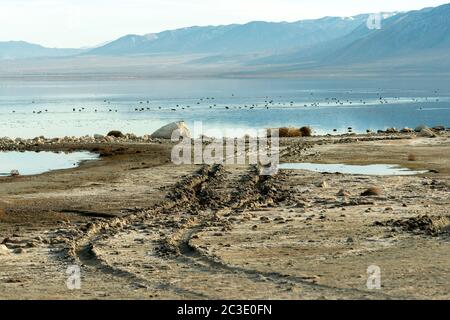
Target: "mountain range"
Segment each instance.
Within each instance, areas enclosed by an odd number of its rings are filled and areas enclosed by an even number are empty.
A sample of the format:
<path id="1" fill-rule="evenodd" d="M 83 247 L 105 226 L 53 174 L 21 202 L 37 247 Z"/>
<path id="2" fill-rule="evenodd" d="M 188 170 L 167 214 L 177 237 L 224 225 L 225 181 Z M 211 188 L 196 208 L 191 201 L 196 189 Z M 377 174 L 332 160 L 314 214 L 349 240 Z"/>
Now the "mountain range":
<path id="1" fill-rule="evenodd" d="M 48 57 L 58 57 L 69 56 L 79 54 L 85 50 L 81 49 L 69 49 L 51 48 L 47 48 L 37 44 L 34 44 L 23 41 L 9 41 L 5 42 L 0 42 L 0 60 L 19 59 L 27 58 Z"/>
<path id="2" fill-rule="evenodd" d="M 251 53 L 271 53 L 284 51 L 317 44 L 341 37 L 349 33 L 367 20 L 367 14 L 349 18 L 330 17 L 314 20 L 307 20 L 290 23 L 285 22 L 277 23 L 258 21 L 252 22 L 242 25 L 237 24 L 220 26 L 192 27 L 141 36 L 137 35 L 128 35 L 111 42 L 106 45 L 87 52 L 87 54 L 114 55 L 148 54 L 224 53 L 234 54 Z"/>
<path id="3" fill-rule="evenodd" d="M 409 65 L 421 65 L 424 61 L 450 66 L 450 3 L 437 7 L 407 12 L 383 13 L 379 30 L 368 28 L 367 24 L 370 14 L 363 14 L 352 17 L 326 17 L 321 19 L 279 23 L 258 21 L 248 23 L 217 26 L 191 27 L 144 35 L 128 35 L 95 48 L 85 49 L 53 49 L 20 41 L 0 42 L 0 59 L 9 59 L 69 57 L 78 59 L 111 58 L 148 59 L 152 57 L 159 59 L 166 57 L 182 56 L 187 58 L 182 62 L 191 66 L 226 64 L 230 62 L 252 68 L 281 68 L 286 65 L 290 68 L 307 68 L 375 63 L 385 61 L 408 61 Z"/>

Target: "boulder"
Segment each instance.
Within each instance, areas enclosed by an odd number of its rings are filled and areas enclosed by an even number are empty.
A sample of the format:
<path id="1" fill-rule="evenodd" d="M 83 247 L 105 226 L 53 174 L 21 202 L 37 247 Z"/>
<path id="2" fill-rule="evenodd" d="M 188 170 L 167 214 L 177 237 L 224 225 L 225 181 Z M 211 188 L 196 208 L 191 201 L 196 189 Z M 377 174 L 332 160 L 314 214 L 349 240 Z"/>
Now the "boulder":
<path id="1" fill-rule="evenodd" d="M 184 121 L 180 121 L 178 122 L 174 122 L 164 126 L 154 132 L 151 136 L 152 139 L 171 139 L 172 135 L 172 134 L 175 130 L 179 130 L 180 136 L 190 138 L 191 136 L 190 130 Z"/>
<path id="2" fill-rule="evenodd" d="M 428 129 L 428 127 L 424 125 L 420 125 L 418 126 L 413 130 L 416 132 L 420 132 L 424 129 Z"/>
<path id="3" fill-rule="evenodd" d="M 414 131 L 413 129 L 406 127 L 402 129 L 401 132 L 404 133 L 413 133 Z"/>
<path id="4" fill-rule="evenodd" d="M 438 131 L 443 131 L 447 130 L 445 128 L 445 126 L 440 125 L 438 126 L 433 127 L 433 130 Z"/>
<path id="5" fill-rule="evenodd" d="M 107 136 L 111 136 L 116 138 L 120 138 L 124 137 L 123 133 L 120 131 L 114 130 L 109 132 L 108 132 Z"/>
<path id="6" fill-rule="evenodd" d="M 386 131 L 386 133 L 398 133 L 398 130 L 395 128 L 388 128 Z"/>
<path id="7" fill-rule="evenodd" d="M 437 136 L 436 135 L 431 129 L 427 128 L 425 128 L 420 131 L 418 135 L 421 137 L 433 138 Z"/>

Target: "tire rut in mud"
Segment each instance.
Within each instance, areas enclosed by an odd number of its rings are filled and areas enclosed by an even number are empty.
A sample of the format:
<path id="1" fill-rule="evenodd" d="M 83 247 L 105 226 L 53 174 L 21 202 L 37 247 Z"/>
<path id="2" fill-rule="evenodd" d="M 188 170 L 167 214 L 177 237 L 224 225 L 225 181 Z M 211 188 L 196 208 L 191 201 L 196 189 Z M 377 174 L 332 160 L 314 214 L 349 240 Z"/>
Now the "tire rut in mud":
<path id="1" fill-rule="evenodd" d="M 206 255 L 200 250 L 190 243 L 194 235 L 211 226 L 219 226 L 225 228 L 232 228 L 227 220 L 221 220 L 222 212 L 235 212 L 247 208 L 258 208 L 268 204 L 273 206 L 282 203 L 290 203 L 290 194 L 283 186 L 283 175 L 273 176 L 258 176 L 257 168 L 253 167 L 250 171 L 242 175 L 235 181 L 227 184 L 237 188 L 229 192 L 231 197 L 219 203 L 215 200 L 204 215 L 200 214 L 192 222 L 192 220 L 169 237 L 163 240 L 161 253 L 167 258 L 185 263 L 203 272 L 207 272 L 212 274 L 229 273 L 245 277 L 256 282 L 270 281 L 277 284 L 284 284 L 299 285 L 303 289 L 307 289 L 318 294 L 325 294 L 331 292 L 339 294 L 343 297 L 354 298 L 368 298 L 366 297 L 389 299 L 390 296 L 379 293 L 369 293 L 363 290 L 332 287 L 315 283 L 310 277 L 287 275 L 276 272 L 266 272 L 230 265 L 217 258 Z M 208 203 L 203 196 L 198 203 Z M 223 185 L 225 177 L 221 175 Z M 212 182 L 208 187 L 215 186 Z M 216 194 L 210 191 L 206 194 Z"/>
<path id="2" fill-rule="evenodd" d="M 166 214 L 172 210 L 180 210 L 180 208 L 189 206 L 192 201 L 191 195 L 203 192 L 205 183 L 215 176 L 219 175 L 223 168 L 219 166 L 210 167 L 204 166 L 195 174 L 184 179 L 173 187 L 166 200 L 158 206 L 153 209 L 131 214 L 121 218 L 116 218 L 105 222 L 89 223 L 86 227 L 86 231 L 83 236 L 70 242 L 62 255 L 65 260 L 83 265 L 89 267 L 91 272 L 97 272 L 123 278 L 142 287 L 152 287 L 156 289 L 169 290 L 178 295 L 189 298 L 206 298 L 205 294 L 179 288 L 167 282 L 157 282 L 156 284 L 132 272 L 113 266 L 103 259 L 96 253 L 95 244 L 101 237 L 107 237 L 122 231 L 123 227 L 132 223 L 143 222 L 151 216 L 161 214 Z"/>

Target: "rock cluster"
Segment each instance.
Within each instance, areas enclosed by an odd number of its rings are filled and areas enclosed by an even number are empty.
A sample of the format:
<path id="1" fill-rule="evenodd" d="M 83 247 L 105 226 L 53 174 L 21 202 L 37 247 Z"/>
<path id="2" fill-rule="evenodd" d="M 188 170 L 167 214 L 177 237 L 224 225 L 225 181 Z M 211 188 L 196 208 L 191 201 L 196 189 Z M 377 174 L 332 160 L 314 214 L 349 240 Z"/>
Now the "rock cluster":
<path id="1" fill-rule="evenodd" d="M 122 137 L 106 136 L 99 134 L 92 136 L 87 135 L 82 137 L 68 136 L 60 138 L 47 138 L 43 136 L 28 139 L 22 138 L 16 138 L 14 139 L 7 137 L 0 138 L 0 150 L 18 150 L 47 145 L 79 144 L 108 143 L 134 143 L 138 142 L 142 143 L 149 142 L 156 142 L 159 140 L 151 139 L 149 135 L 140 136 L 140 137 L 130 133 L 126 134 L 123 134 Z"/>

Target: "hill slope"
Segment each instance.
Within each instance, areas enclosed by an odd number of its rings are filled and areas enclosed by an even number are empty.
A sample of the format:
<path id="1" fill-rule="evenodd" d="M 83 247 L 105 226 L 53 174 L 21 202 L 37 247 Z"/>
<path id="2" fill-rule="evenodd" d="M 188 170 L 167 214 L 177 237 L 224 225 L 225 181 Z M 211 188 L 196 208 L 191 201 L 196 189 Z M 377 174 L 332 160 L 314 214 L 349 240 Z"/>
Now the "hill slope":
<path id="1" fill-rule="evenodd" d="M 351 18 L 341 18 L 331 17 L 315 20 L 307 20 L 291 23 L 252 22 L 242 25 L 237 24 L 221 26 L 192 27 L 141 36 L 137 35 L 128 35 L 101 47 L 91 50 L 87 54 L 102 55 L 163 54 L 212 53 L 228 53 L 233 54 L 257 52 L 277 52 L 305 46 L 309 46 L 341 37 L 349 33 L 366 21 L 368 15 L 361 15 Z"/>
<path id="2" fill-rule="evenodd" d="M 74 55 L 83 51 L 80 49 L 69 49 L 47 48 L 39 45 L 26 42 L 22 41 L 9 41 L 7 42 L 0 42 L 0 59 L 20 59 L 25 58 L 48 57 L 57 57 Z"/>

